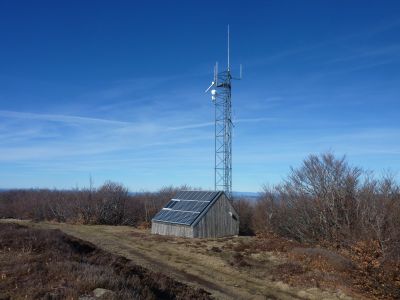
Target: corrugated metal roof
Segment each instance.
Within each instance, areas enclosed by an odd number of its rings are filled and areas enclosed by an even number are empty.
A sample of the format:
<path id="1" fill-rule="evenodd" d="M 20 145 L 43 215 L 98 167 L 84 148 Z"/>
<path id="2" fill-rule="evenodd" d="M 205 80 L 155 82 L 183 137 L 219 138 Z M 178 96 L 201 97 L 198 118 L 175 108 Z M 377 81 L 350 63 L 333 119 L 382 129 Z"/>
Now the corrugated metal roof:
<path id="1" fill-rule="evenodd" d="M 213 200 L 219 197 L 222 192 L 208 191 L 180 191 L 174 198 L 170 200 L 167 204 L 153 219 L 153 221 L 165 222 L 170 223 L 186 225 L 190 225 L 204 212 L 210 207 Z"/>

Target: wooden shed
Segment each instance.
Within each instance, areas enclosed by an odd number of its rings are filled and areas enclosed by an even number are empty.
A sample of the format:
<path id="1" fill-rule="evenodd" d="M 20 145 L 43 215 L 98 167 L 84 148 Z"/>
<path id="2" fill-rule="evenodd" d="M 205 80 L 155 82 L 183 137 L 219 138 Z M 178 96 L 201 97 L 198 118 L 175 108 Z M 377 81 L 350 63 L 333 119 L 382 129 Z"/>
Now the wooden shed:
<path id="1" fill-rule="evenodd" d="M 224 192 L 220 191 L 181 191 L 173 198 L 172 198 L 162 210 L 156 214 L 152 221 L 152 234 L 169 235 L 196 238 L 212 238 L 238 235 L 239 231 L 239 218 L 237 213 Z"/>

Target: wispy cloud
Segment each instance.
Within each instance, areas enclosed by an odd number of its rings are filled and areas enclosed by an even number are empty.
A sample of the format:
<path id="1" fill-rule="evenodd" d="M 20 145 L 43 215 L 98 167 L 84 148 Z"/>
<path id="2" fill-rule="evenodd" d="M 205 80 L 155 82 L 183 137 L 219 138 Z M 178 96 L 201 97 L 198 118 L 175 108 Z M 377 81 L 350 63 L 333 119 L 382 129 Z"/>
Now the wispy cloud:
<path id="1" fill-rule="evenodd" d="M 280 62 L 285 59 L 291 59 L 294 57 L 299 57 L 303 60 L 317 60 L 322 64 L 333 64 L 357 59 L 388 55 L 399 55 L 399 45 L 380 45 L 373 48 L 364 49 L 360 48 L 354 54 L 354 49 L 351 45 L 375 38 L 377 35 L 400 27 L 400 20 L 393 20 L 395 21 L 383 22 L 380 24 L 364 30 L 355 32 L 351 32 L 342 36 L 337 36 L 316 42 L 310 43 L 308 42 L 304 45 L 281 49 L 280 52 L 272 53 L 261 58 L 256 58 L 249 60 L 245 67 L 250 68 L 262 68 L 266 65 L 275 64 Z M 347 54 L 344 56 L 336 56 L 338 51 L 331 51 L 339 48 L 340 50 L 347 49 Z M 326 58 L 327 53 L 333 55 L 333 56 Z"/>
<path id="2" fill-rule="evenodd" d="M 33 159 L 38 159 L 42 160 L 66 157 L 88 156 L 127 150 L 131 149 L 134 153 L 139 149 L 167 146 L 176 148 L 177 145 L 192 144 L 200 140 L 212 140 L 213 132 L 211 128 L 214 124 L 213 122 L 194 123 L 184 123 L 186 118 L 180 121 L 177 117 L 169 121 L 156 119 L 138 122 L 129 122 L 99 118 L 54 114 L 42 114 L 1 110 L 0 115 L 5 121 L 0 129 L 0 161 L 21 161 Z M 237 119 L 236 123 L 248 123 L 272 121 L 268 118 Z M 48 122 L 59 124 L 55 127 L 50 126 Z M 52 134 L 47 134 L 48 128 L 52 128 Z"/>
<path id="3" fill-rule="evenodd" d="M 57 114 L 41 114 L 25 112 L 21 112 L 0 110 L 0 116 L 6 118 L 11 118 L 26 119 L 47 121 L 54 122 L 58 122 L 72 124 L 84 124 L 99 125 L 97 124 L 104 125 L 128 125 L 131 123 L 120 121 L 97 118 L 95 118 L 78 116 L 74 116 Z"/>

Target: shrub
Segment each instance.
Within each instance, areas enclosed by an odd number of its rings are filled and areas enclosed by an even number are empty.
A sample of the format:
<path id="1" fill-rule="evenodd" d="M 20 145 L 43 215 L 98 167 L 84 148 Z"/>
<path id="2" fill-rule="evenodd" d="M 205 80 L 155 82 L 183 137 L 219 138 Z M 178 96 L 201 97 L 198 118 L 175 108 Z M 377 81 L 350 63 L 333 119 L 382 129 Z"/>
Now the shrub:
<path id="1" fill-rule="evenodd" d="M 327 241 L 334 245 L 341 246 L 355 240 L 377 240 L 385 256 L 400 258 L 400 189 L 393 176 L 387 175 L 378 180 L 366 172 L 357 167 L 350 166 L 344 157 L 336 159 L 333 154 L 327 153 L 320 156 L 310 155 L 297 170 L 292 168 L 289 175 L 282 184 L 272 188 L 265 188 L 255 208 L 254 221 L 254 228 L 258 231 L 274 231 L 284 236 L 303 242 L 310 242 Z"/>
<path id="2" fill-rule="evenodd" d="M 154 193 L 138 193 L 130 195 L 126 187 L 120 184 L 108 181 L 98 188 L 91 187 L 82 189 L 66 190 L 30 189 L 24 190 L 13 190 L 0 192 L 0 218 L 32 219 L 37 221 L 46 220 L 52 220 L 60 222 L 66 222 L 90 224 L 130 225 L 149 224 L 152 218 L 176 192 L 177 188 L 169 187 L 163 188 L 159 191 Z"/>

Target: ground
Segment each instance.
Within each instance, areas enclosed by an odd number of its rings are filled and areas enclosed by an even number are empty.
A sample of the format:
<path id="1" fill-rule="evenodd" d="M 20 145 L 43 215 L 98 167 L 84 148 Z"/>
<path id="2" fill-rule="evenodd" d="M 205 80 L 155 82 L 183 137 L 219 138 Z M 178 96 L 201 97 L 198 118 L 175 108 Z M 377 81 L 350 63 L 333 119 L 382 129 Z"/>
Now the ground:
<path id="1" fill-rule="evenodd" d="M 295 248 L 296 243 L 291 241 L 266 245 L 264 240 L 258 240 L 254 237 L 238 237 L 215 239 L 188 239 L 151 235 L 149 231 L 122 226 L 78 225 L 60 223 L 17 221 L 22 224 L 39 229 L 59 229 L 69 235 L 92 243 L 105 251 L 122 256 L 149 270 L 161 273 L 195 288 L 200 288 L 210 292 L 212 296 L 218 299 L 341 299 L 363 298 L 359 294 L 349 289 L 346 285 L 338 281 L 338 277 L 331 274 L 318 274 L 318 272 L 308 270 L 306 265 L 295 263 L 289 258 L 298 255 L 303 255 L 301 248 Z M 337 269 L 346 268 L 346 262 L 334 257 L 332 266 Z M 17 222 L 16 220 L 4 220 L 1 222 Z M 293 250 L 288 256 L 288 250 Z"/>
<path id="2" fill-rule="evenodd" d="M 125 258 L 100 249 L 91 243 L 66 234 L 56 229 L 41 229 L 9 223 L 0 223 L 0 300 L 23 299 L 43 299 L 50 300 L 73 299 L 87 300 L 96 299 L 118 300 L 157 299 L 192 299 L 205 300 L 212 299 L 208 292 L 181 283 L 161 273 L 144 268 Z"/>

